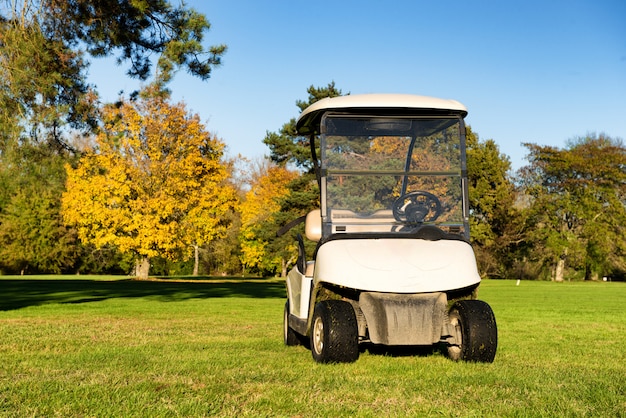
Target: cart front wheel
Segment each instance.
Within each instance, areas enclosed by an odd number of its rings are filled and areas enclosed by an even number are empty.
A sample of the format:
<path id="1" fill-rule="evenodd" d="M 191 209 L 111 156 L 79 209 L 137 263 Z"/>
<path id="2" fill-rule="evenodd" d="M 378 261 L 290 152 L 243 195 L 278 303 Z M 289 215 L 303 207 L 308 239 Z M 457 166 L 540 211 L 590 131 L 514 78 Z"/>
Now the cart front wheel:
<path id="1" fill-rule="evenodd" d="M 311 350 L 314 360 L 321 363 L 353 362 L 358 359 L 359 354 L 358 343 L 358 329 L 356 317 L 354 310 L 351 304 L 347 302 L 338 300 L 327 300 L 320 302 L 315 306 L 310 339 L 311 341 Z"/>
<path id="2" fill-rule="evenodd" d="M 447 351 L 450 358 L 454 360 L 459 360 L 490 363 L 494 361 L 497 347 L 497 328 L 494 314 L 490 306 L 485 302 L 478 300 L 462 300 L 455 303 L 450 310 L 449 315 L 450 323 L 454 326 L 456 333 L 456 344 L 448 346 Z"/>

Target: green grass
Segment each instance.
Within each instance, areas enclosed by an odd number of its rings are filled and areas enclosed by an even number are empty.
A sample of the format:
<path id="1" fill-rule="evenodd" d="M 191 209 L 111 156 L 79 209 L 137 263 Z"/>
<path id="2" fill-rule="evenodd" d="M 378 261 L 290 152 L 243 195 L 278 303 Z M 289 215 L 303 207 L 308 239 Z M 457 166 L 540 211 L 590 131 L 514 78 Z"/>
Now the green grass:
<path id="1" fill-rule="evenodd" d="M 136 281 L 107 278 L 57 276 L 32 278 L 10 277 L 0 278 L 0 416 L 249 416 L 547 416 L 626 416 L 626 309 L 626 283 L 565 283 L 498 281 L 484 281 L 479 296 L 493 307 L 499 327 L 499 349 L 494 364 L 453 363 L 436 352 L 389 355 L 364 352 L 355 364 L 317 365 L 306 348 L 282 346 L 283 281 L 273 280 L 226 281 Z"/>

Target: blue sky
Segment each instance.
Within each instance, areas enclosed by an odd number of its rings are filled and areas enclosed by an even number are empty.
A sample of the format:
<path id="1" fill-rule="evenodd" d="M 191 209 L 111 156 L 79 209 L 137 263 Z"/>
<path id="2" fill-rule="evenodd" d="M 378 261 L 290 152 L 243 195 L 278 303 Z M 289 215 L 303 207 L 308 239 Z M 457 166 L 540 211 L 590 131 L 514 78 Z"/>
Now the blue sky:
<path id="1" fill-rule="evenodd" d="M 514 170 L 524 165 L 526 152 L 523 142 L 563 147 L 568 139 L 596 132 L 626 140 L 626 0 L 433 1 L 409 0 L 396 1 L 340 0 L 330 1 L 196 0 L 187 3 L 206 15 L 212 26 L 205 38 L 206 45 L 225 44 L 229 47 L 222 64 L 205 83 L 180 72 L 171 85 L 174 101 L 184 101 L 192 112 L 199 114 L 207 127 L 227 144 L 229 154 L 254 158 L 270 154 L 262 141 L 267 131 L 276 131 L 299 111 L 294 102 L 307 99 L 306 89 L 311 85 L 324 86 L 333 80 L 344 93 L 408 93 L 455 99 L 466 105 L 469 111 L 467 122 L 482 139 L 493 139 L 511 160 Z M 132 91 L 138 84 L 126 78 L 124 67 L 116 67 L 111 60 L 93 63 L 89 75 L 105 101 L 115 100 L 120 90 Z"/>

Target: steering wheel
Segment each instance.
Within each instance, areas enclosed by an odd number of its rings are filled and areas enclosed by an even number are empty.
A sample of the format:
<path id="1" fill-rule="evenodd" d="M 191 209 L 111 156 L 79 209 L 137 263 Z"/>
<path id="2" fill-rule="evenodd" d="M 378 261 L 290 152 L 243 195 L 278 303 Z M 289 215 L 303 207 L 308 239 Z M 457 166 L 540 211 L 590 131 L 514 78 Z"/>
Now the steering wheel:
<path id="1" fill-rule="evenodd" d="M 433 194 L 425 191 L 414 191 L 399 197 L 393 204 L 392 210 L 395 220 L 406 223 L 417 223 L 430 222 L 436 220 L 440 215 L 442 211 L 441 201 Z"/>

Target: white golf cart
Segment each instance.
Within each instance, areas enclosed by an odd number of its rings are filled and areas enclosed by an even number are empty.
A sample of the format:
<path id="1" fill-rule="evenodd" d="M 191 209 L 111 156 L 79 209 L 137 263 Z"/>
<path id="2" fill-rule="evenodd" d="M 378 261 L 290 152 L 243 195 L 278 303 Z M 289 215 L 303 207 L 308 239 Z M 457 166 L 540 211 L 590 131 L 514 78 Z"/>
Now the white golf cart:
<path id="1" fill-rule="evenodd" d="M 298 134 L 309 135 L 320 188 L 320 208 L 306 215 L 305 236 L 318 243 L 312 260 L 306 261 L 303 241 L 297 265 L 289 272 L 286 282 L 288 298 L 284 313 L 284 341 L 286 345 L 310 344 L 313 357 L 318 363 L 357 361 L 362 343 L 378 346 L 441 346 L 451 359 L 492 363 L 496 354 L 497 332 L 495 318 L 489 304 L 475 299 L 480 280 L 473 251 L 469 243 L 468 206 L 464 119 L 468 110 L 459 102 L 419 96 L 370 94 L 345 96 L 320 100 L 303 111 L 297 122 Z"/>

